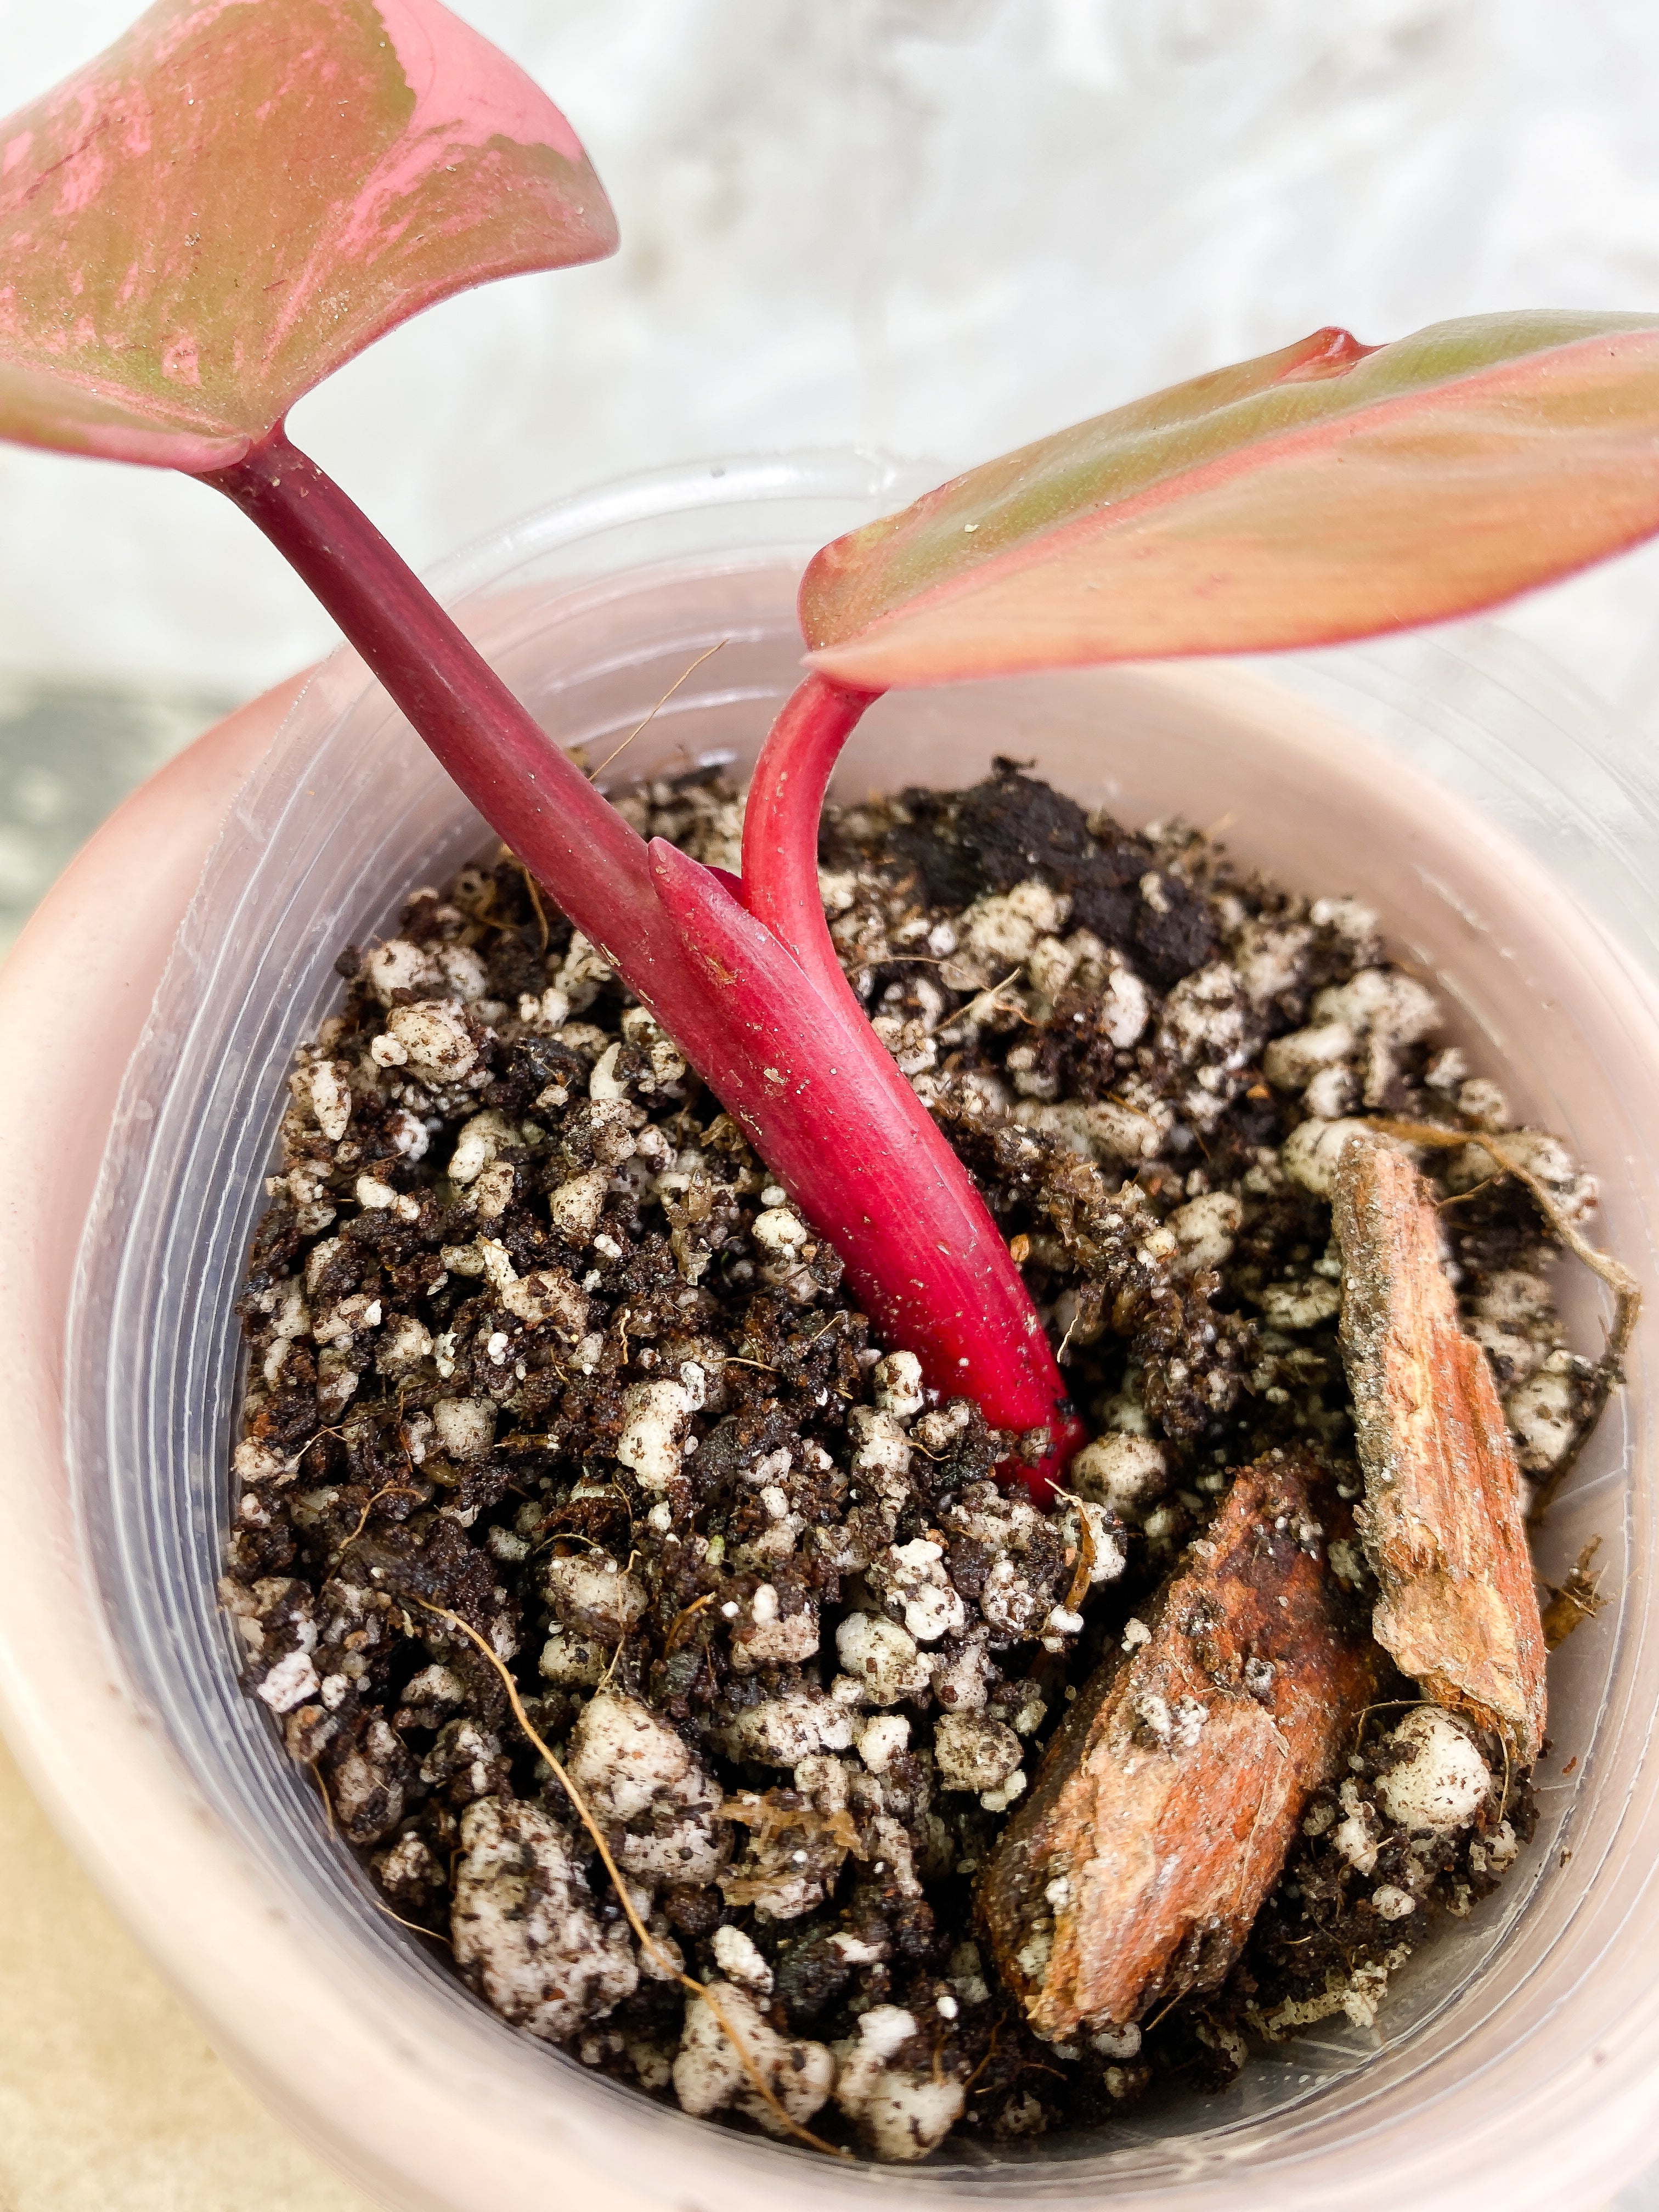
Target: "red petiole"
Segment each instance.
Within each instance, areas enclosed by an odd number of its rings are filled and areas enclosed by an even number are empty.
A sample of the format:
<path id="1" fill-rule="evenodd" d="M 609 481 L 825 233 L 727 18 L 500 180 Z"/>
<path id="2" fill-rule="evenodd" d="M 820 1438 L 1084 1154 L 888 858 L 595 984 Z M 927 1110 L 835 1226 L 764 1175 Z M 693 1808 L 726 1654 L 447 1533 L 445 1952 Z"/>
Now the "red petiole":
<path id="1" fill-rule="evenodd" d="M 872 1268 L 884 1265 L 884 1289 L 906 1318 L 902 1341 L 919 1353 L 929 1383 L 948 1389 L 950 1369 L 999 1377 L 994 1398 L 975 1381 L 971 1389 L 997 1425 L 1017 1429 L 1049 1423 L 1054 1437 L 1044 1474 L 1061 1469 L 1084 1438 L 1075 1415 L 1059 1410 L 1066 1388 L 1017 1267 L 972 1179 L 873 1032 L 839 962 L 823 912 L 817 874 L 818 826 L 830 778 L 848 735 L 880 694 L 847 687 L 815 673 L 805 679 L 781 710 L 755 766 L 744 826 L 741 896 L 749 911 L 788 950 L 827 1005 L 836 1009 L 858 1041 L 872 1096 L 883 1098 L 884 1127 L 906 1132 L 915 1152 L 895 1198 L 905 1209 L 899 1233 L 877 1237 L 864 1217 L 848 1229 L 870 1244 Z M 843 1254 L 850 1243 L 826 1230 Z"/>
<path id="2" fill-rule="evenodd" d="M 367 519 L 279 428 L 237 464 L 204 477 L 248 514 L 315 593 L 459 787 L 673 1036 L 688 1060 L 742 1126 L 805 1218 L 842 1256 L 853 1289 L 885 1340 L 915 1352 L 930 1388 L 975 1399 L 993 1425 L 1018 1432 L 1048 1426 L 1051 1445 L 1038 1466 L 1009 1463 L 1033 1488 L 1045 1489 L 1083 1438 L 1038 1315 L 975 1185 L 876 1036 L 840 969 L 817 896 L 817 828 L 830 774 L 846 738 L 876 695 L 809 677 L 784 708 L 760 757 L 746 826 L 740 884 L 658 841 L 648 848 L 532 718 Z"/>

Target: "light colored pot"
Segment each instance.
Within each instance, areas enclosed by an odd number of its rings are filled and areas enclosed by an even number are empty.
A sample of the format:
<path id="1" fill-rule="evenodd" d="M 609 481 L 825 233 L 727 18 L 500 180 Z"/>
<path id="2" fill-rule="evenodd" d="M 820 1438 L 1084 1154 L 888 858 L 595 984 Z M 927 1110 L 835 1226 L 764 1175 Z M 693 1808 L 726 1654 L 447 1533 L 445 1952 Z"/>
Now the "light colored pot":
<path id="1" fill-rule="evenodd" d="M 1401 1973 L 1376 2032 L 1319 2033 L 1252 2065 L 1226 2095 L 1141 2113 L 1118 2130 L 990 2159 L 971 2150 L 902 2172 L 838 2165 L 659 2109 L 503 2027 L 404 1936 L 326 1833 L 320 1803 L 237 1685 L 232 1645 L 210 1595 L 225 1516 L 236 1361 L 230 1303 L 262 1192 L 289 1053 L 339 989 L 331 961 L 481 840 L 480 827 L 346 654 L 326 666 L 278 731 L 278 702 L 262 702 L 204 740 L 124 808 L 49 900 L 0 981 L 7 1421 L 0 1433 L 0 1690 L 18 1753 L 73 1844 L 236 2064 L 318 2146 L 397 2206 L 516 2212 L 589 2196 L 611 2207 L 765 2212 L 782 2191 L 829 2207 L 874 2199 L 1261 2211 L 1594 2205 L 1646 2158 L 1659 2045 L 1659 1797 L 1650 1736 L 1656 1698 L 1651 1332 L 1550 1527 L 1553 1562 L 1601 1534 L 1609 1605 L 1555 1656 L 1540 1833 L 1500 1895 Z M 1062 787 L 1140 821 L 1176 811 L 1224 832 L 1236 854 L 1308 889 L 1352 891 L 1382 910 L 1398 951 L 1437 982 L 1464 1036 L 1527 1115 L 1566 1133 L 1604 1176 L 1606 1241 L 1659 1282 L 1659 1012 L 1640 969 L 1557 878 L 1573 875 L 1627 933 L 1651 932 L 1655 903 L 1609 821 L 1651 835 L 1652 809 L 1615 777 L 1602 733 L 1543 663 L 1408 645 L 1277 667 L 1120 671 L 888 699 L 866 720 L 848 756 L 842 791 L 977 778 L 995 752 L 1033 759 Z M 795 669 L 790 577 L 811 545 L 899 495 L 869 464 L 830 459 L 683 471 L 568 504 L 460 567 L 470 626 L 555 734 L 602 759 L 707 644 L 729 640 L 633 743 L 618 773 L 754 748 Z M 1575 1307 L 1583 1343 L 1598 1306 L 1585 1284 Z M 1510 832 L 1555 855 L 1552 874 Z"/>

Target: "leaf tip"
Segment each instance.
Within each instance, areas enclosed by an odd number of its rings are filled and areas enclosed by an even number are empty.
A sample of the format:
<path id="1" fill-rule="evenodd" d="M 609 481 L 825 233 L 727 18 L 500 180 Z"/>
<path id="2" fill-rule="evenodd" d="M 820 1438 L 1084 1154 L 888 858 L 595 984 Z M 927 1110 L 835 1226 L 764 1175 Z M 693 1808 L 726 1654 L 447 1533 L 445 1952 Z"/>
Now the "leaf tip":
<path id="1" fill-rule="evenodd" d="M 1328 325 L 1311 334 L 1298 350 L 1299 356 L 1275 380 L 1280 384 L 1327 380 L 1346 375 L 1365 359 L 1382 349 L 1361 343 L 1346 327 Z"/>

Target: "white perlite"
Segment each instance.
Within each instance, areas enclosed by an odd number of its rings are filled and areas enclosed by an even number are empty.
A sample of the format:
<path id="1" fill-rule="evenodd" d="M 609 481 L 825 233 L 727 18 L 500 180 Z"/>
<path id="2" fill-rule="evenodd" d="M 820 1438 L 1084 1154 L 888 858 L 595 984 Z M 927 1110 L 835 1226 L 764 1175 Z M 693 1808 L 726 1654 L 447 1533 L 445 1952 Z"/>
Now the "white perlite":
<path id="1" fill-rule="evenodd" d="M 750 1601 L 747 1621 L 739 1617 L 733 1625 L 732 1654 L 733 1667 L 738 1673 L 769 1667 L 797 1664 L 814 1656 L 819 1645 L 819 1621 L 817 1606 L 810 1603 L 790 1613 L 781 1613 L 777 1589 L 770 1582 L 759 1584 Z"/>
<path id="2" fill-rule="evenodd" d="M 924 2157 L 941 2142 L 965 2108 L 963 2084 L 894 2065 L 895 2054 L 918 2033 L 915 2015 L 897 2006 L 875 2005 L 860 2017 L 856 2038 L 836 2044 L 836 2101 L 860 2127 L 878 2158 L 906 2162 Z"/>
<path id="3" fill-rule="evenodd" d="M 808 1240 L 808 1232 L 805 1224 L 787 1206 L 775 1206 L 763 1211 L 755 1220 L 751 1232 L 755 1242 L 778 1258 L 792 1257 Z"/>
<path id="4" fill-rule="evenodd" d="M 1341 1305 L 1341 1285 L 1316 1274 L 1303 1280 L 1265 1285 L 1257 1295 L 1263 1317 L 1269 1327 L 1295 1332 L 1315 1328 L 1338 1315 Z"/>
<path id="5" fill-rule="evenodd" d="M 337 1143 L 347 1133 L 352 1105 L 348 1061 L 323 1060 L 313 1063 L 308 1072 L 309 1098 L 320 1132 L 330 1142 Z"/>
<path id="6" fill-rule="evenodd" d="M 512 1127 L 499 1112 L 490 1109 L 471 1117 L 462 1127 L 447 1170 L 451 1182 L 461 1186 L 475 1183 L 495 1161 L 502 1146 L 514 1139 Z"/>
<path id="7" fill-rule="evenodd" d="M 302 1650 L 289 1653 L 271 1668 L 258 1686 L 258 1694 L 276 1714 L 285 1714 L 317 1695 L 319 1680 L 310 1653 Z"/>
<path id="8" fill-rule="evenodd" d="M 1079 1497 L 1110 1510 L 1127 1521 L 1139 1519 L 1143 1509 L 1161 1495 L 1168 1485 L 1167 1460 L 1164 1448 L 1152 1438 L 1123 1433 L 1113 1433 L 1100 1437 L 1084 1448 L 1073 1462 L 1068 1480 Z"/>
<path id="9" fill-rule="evenodd" d="M 988 894 L 977 900 L 963 915 L 962 933 L 968 945 L 999 963 L 1012 966 L 1022 963 L 1031 955 L 1040 937 L 1054 935 L 1063 925 L 1070 908 L 1070 900 L 1035 878 L 1018 884 L 1007 892 Z"/>
<path id="10" fill-rule="evenodd" d="M 867 1575 L 872 1588 L 902 1620 L 904 1630 L 917 1644 L 934 1643 L 947 1634 L 960 1634 L 966 1626 L 966 1607 L 945 1570 L 942 1544 L 918 1537 L 908 1543 L 890 1546 L 873 1561 Z"/>
<path id="11" fill-rule="evenodd" d="M 549 1212 L 554 1229 L 573 1243 L 581 1248 L 591 1243 L 602 1217 L 610 1181 L 609 1170 L 600 1167 L 583 1171 L 560 1184 L 548 1197 Z"/>
<path id="12" fill-rule="evenodd" d="M 594 1686 L 600 1681 L 611 1655 L 605 1647 L 586 1635 L 557 1626 L 547 1636 L 538 1662 L 539 1672 L 547 1680 L 566 1686 Z"/>
<path id="13" fill-rule="evenodd" d="M 1236 1196 L 1224 1191 L 1206 1194 L 1193 1199 L 1170 1213 L 1165 1225 L 1174 1233 L 1179 1249 L 1173 1272 L 1188 1276 L 1201 1270 L 1219 1268 L 1231 1254 L 1235 1239 L 1243 1221 L 1243 1205 Z"/>
<path id="14" fill-rule="evenodd" d="M 441 1446 L 452 1459 L 463 1462 L 479 1458 L 489 1450 L 494 1442 L 496 1413 L 495 1406 L 488 1398 L 440 1399 L 432 1407 L 432 1419 Z"/>
<path id="15" fill-rule="evenodd" d="M 857 1730 L 857 1744 L 860 1758 L 872 1773 L 883 1774 L 894 1759 L 908 1748 L 910 1729 L 909 1720 L 902 1716 L 876 1715 L 863 1722 Z"/>
<path id="16" fill-rule="evenodd" d="M 928 1665 L 911 1636 L 896 1623 L 878 1616 L 854 1613 L 843 1620 L 836 1630 L 836 1645 L 842 1665 L 874 1704 L 887 1707 L 919 1694 L 928 1682 Z"/>
<path id="17" fill-rule="evenodd" d="M 509 2022 L 547 2040 L 561 2041 L 632 1994 L 640 1977 L 626 1923 L 601 1924 L 592 1904 L 579 1856 L 568 1833 L 535 1806 L 488 1798 L 471 1804 L 462 1816 L 451 1927 L 457 1967 Z"/>
<path id="18" fill-rule="evenodd" d="M 899 1501 L 905 1496 L 911 1457 L 911 1443 L 895 1413 L 855 1406 L 848 1414 L 848 1429 L 855 1442 L 853 1466 L 855 1473 L 869 1479 L 878 1494 Z"/>
<path id="19" fill-rule="evenodd" d="M 364 974 L 384 1006 L 390 1006 L 399 992 L 417 993 L 439 987 L 440 973 L 434 957 L 409 939 L 394 938 L 386 940 L 370 951 L 364 962 Z"/>
<path id="20" fill-rule="evenodd" d="M 1480 1811 L 1492 1786 L 1492 1774 L 1469 1734 L 1440 1707 L 1423 1706 L 1411 1711 L 1385 1740 L 1390 1747 L 1404 1749 L 1408 1756 L 1379 1777 L 1376 1787 L 1377 1796 L 1389 1817 L 1404 1828 L 1446 1833 L 1468 1826 Z"/>
<path id="21" fill-rule="evenodd" d="M 1371 1125 L 1359 1120 L 1311 1118 L 1297 1126 L 1281 1148 L 1280 1161 L 1285 1176 L 1316 1197 L 1329 1200 L 1334 1194 L 1336 1170 L 1343 1148 L 1356 1132 L 1369 1131 Z"/>
<path id="22" fill-rule="evenodd" d="M 726 1925 L 715 1929 L 710 1944 L 716 1964 L 727 1979 L 743 1985 L 765 1997 L 772 1993 L 773 1971 L 750 1936 L 738 1927 Z"/>
<path id="23" fill-rule="evenodd" d="M 645 1611 L 648 1601 L 646 1588 L 636 1575 L 619 1568 L 617 1562 L 608 1555 L 592 1557 L 574 1555 L 551 1559 L 544 1571 L 544 1585 L 547 1598 L 560 1622 L 568 1628 L 615 1645 Z"/>
<path id="24" fill-rule="evenodd" d="M 798 2124 L 808 2123 L 828 2099 L 836 2070 L 830 2049 L 818 2043 L 787 2040 L 773 2030 L 750 1995 L 731 1981 L 709 1984 L 713 2006 L 702 1997 L 694 1997 L 687 2006 L 679 2052 L 673 2063 L 672 2078 L 678 2103 L 686 2112 L 704 2117 L 731 2106 L 775 2135 L 787 2132 L 771 2105 L 759 2094 L 714 2008 L 717 2006 L 783 2110 Z"/>
<path id="25" fill-rule="evenodd" d="M 1004 1723 L 983 1713 L 952 1713 L 942 1717 L 935 1727 L 934 1751 L 940 1782 L 948 1790 L 979 1793 L 1000 1790 L 1020 1765 L 1024 1752 L 1018 1736 Z"/>
<path id="26" fill-rule="evenodd" d="M 625 1422 L 617 1446 L 617 1459 L 637 1474 L 642 1488 L 660 1492 L 679 1474 L 695 1404 L 692 1394 L 683 1381 L 657 1381 L 632 1385 L 624 1395 Z"/>
<path id="27" fill-rule="evenodd" d="M 461 1006 L 455 1000 L 436 1000 L 395 1007 L 388 1017 L 387 1030 L 416 1073 L 428 1080 L 453 1083 L 462 1081 L 477 1064 L 477 1048 Z"/>
<path id="28" fill-rule="evenodd" d="M 1524 1474 L 1535 1479 L 1550 1473 L 1565 1456 L 1579 1433 L 1575 1378 L 1577 1364 L 1571 1352 L 1552 1351 L 1532 1376 L 1510 1393 L 1504 1401 L 1504 1412 L 1516 1440 L 1520 1467 Z"/>
<path id="29" fill-rule="evenodd" d="M 603 1826 L 620 1831 L 611 1844 L 624 1872 L 648 1881 L 708 1882 L 722 1863 L 721 1841 L 715 1819 L 722 1798 L 720 1789 L 672 1724 L 633 1697 L 617 1691 L 601 1691 L 583 1708 L 570 1737 L 567 1764 L 571 1778 Z"/>
<path id="30" fill-rule="evenodd" d="M 808 1686 L 792 1689 L 740 1711 L 731 1722 L 723 1747 L 733 1758 L 789 1767 L 817 1753 L 850 1749 L 854 1740 L 852 1719 L 845 1705 Z"/>
<path id="31" fill-rule="evenodd" d="M 903 1421 L 920 1414 L 926 1401 L 920 1363 L 914 1353 L 901 1351 L 888 1354 L 876 1364 L 872 1378 L 878 1408 Z"/>

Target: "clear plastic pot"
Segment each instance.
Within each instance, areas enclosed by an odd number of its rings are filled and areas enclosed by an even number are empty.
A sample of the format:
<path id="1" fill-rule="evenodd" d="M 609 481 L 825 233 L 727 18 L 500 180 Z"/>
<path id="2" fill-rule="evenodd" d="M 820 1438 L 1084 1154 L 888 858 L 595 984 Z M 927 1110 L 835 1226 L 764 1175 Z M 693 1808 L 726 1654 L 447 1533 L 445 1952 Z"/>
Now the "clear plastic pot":
<path id="1" fill-rule="evenodd" d="M 79 1253 L 58 1407 L 64 1255 L 82 1230 L 109 1081 L 238 757 L 226 742 L 115 828 L 25 942 L 0 999 L 15 1095 L 0 1103 L 15 1230 L 0 1279 L 21 1316 L 11 1355 L 12 1434 L 0 1448 L 0 1678 L 19 1748 L 72 1839 L 232 2058 L 310 2138 L 396 2205 L 519 2212 L 592 2190 L 610 2205 L 764 2212 L 782 2190 L 825 2206 L 872 2198 L 1179 2208 L 1562 2206 L 1595 2203 L 1643 2161 L 1659 2049 L 1659 1803 L 1650 1735 L 1658 1688 L 1650 1338 L 1551 1521 L 1546 1557 L 1559 1568 L 1599 1534 L 1607 1606 L 1554 1656 L 1541 1830 L 1503 1891 L 1401 1972 L 1374 2031 L 1329 2025 L 1251 2063 L 1225 2095 L 1160 2104 L 1110 2130 L 987 2154 L 951 2146 L 921 2169 L 866 2169 L 721 2131 L 648 2104 L 489 2015 L 381 1909 L 237 1678 L 233 1640 L 215 1605 L 238 1364 L 231 1301 L 262 1197 L 290 1052 L 337 996 L 336 953 L 384 927 L 404 895 L 484 842 L 480 826 L 348 653 L 319 673 L 240 789 L 183 919 L 120 1093 Z M 1609 732 L 1536 653 L 1467 635 L 1245 666 L 1125 670 L 889 698 L 862 725 L 841 775 L 842 791 L 975 779 L 996 752 L 1031 759 L 1061 787 L 1139 821 L 1179 811 L 1290 883 L 1358 894 L 1384 914 L 1395 949 L 1442 989 L 1462 1035 L 1528 1117 L 1564 1132 L 1603 1176 L 1605 1241 L 1659 1283 L 1659 1008 L 1644 973 L 1659 910 L 1639 865 L 1653 802 L 1620 775 Z M 755 748 L 796 670 L 792 578 L 811 546 L 911 489 L 865 459 L 831 457 L 679 470 L 564 504 L 485 546 L 441 580 L 473 633 L 557 739 L 602 762 L 706 646 L 726 641 L 632 740 L 615 777 Z M 1601 1302 L 1590 1281 L 1575 1286 L 1578 1341 L 1591 1341 Z M 153 863 L 134 840 L 172 836 Z"/>

